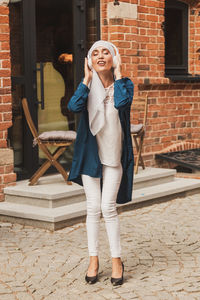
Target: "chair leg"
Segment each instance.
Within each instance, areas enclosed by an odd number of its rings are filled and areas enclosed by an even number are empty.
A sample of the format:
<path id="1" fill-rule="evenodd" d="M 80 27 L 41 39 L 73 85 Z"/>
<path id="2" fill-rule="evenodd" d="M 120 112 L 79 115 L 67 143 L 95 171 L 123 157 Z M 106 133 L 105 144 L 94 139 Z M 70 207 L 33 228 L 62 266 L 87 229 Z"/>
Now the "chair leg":
<path id="1" fill-rule="evenodd" d="M 138 137 L 139 138 L 139 142 L 138 144 L 137 138 L 136 136 L 133 136 L 135 147 L 136 145 L 137 157 L 135 165 L 135 172 L 133 173 L 137 174 L 138 173 L 139 161 L 141 164 L 143 169 L 145 169 L 145 167 L 143 159 L 141 153 L 142 153 L 142 149 L 144 137 L 144 135 L 142 135 Z"/>
<path id="2" fill-rule="evenodd" d="M 138 146 L 137 138 L 134 136 L 133 136 L 135 147 L 136 145 L 136 150 L 138 154 L 139 148 L 139 144 Z"/>
<path id="3" fill-rule="evenodd" d="M 145 169 L 145 167 L 143 159 L 141 153 L 142 155 L 142 149 L 144 137 L 143 134 L 140 138 L 139 147 L 138 155 L 136 163 L 136 172 L 135 174 L 139 173 L 138 172 L 139 160 L 141 164 L 143 169 Z"/>
<path id="4" fill-rule="evenodd" d="M 73 183 L 71 182 L 66 181 L 68 180 L 68 175 L 67 173 L 61 165 L 57 160 L 57 157 L 55 156 L 53 156 L 52 165 L 53 163 L 53 165 L 63 177 L 67 184 L 70 185 Z M 66 147 L 62 147 L 58 148 L 58 149 L 55 154 L 56 155 L 59 157 L 64 151 L 65 151 Z"/>
<path id="5" fill-rule="evenodd" d="M 40 147 L 45 154 L 46 154 L 47 158 L 47 159 L 34 174 L 30 179 L 29 181 L 30 181 L 29 185 L 34 185 L 38 180 L 46 171 L 52 164 L 53 157 L 55 158 L 53 159 L 58 159 L 59 156 L 64 152 L 65 148 L 63 147 L 64 148 L 62 152 L 58 152 L 58 148 L 52 155 L 49 151 L 45 145 L 40 144 Z"/>
<path id="6" fill-rule="evenodd" d="M 38 180 L 46 171 L 51 165 L 50 161 L 46 160 L 40 167 L 33 175 L 29 180 L 29 185 L 34 185 Z"/>
<path id="7" fill-rule="evenodd" d="M 135 169 L 135 174 L 139 173 L 138 172 L 139 162 L 139 155 L 138 155 L 136 160 Z"/>
<path id="8" fill-rule="evenodd" d="M 137 139 L 134 135 L 133 137 L 135 146 L 136 146 L 137 157 L 135 165 L 135 172 L 133 173 L 137 174 L 138 173 L 139 159 L 138 153 L 139 151 L 139 146 L 137 140 Z"/>
<path id="9" fill-rule="evenodd" d="M 142 150 L 144 138 L 144 135 L 142 135 L 140 141 L 140 159 L 139 157 L 140 161 L 141 164 L 143 169 L 145 169 L 145 167 L 142 155 Z"/>
<path id="10" fill-rule="evenodd" d="M 68 185 L 72 185 L 72 182 L 68 181 L 68 175 L 67 173 L 61 165 L 57 160 L 60 156 L 66 149 L 66 146 L 59 147 L 59 148 L 55 150 L 55 151 L 52 156 L 48 149 L 44 144 L 41 144 L 42 151 L 43 150 L 46 154 L 48 159 L 51 163 L 58 171 L 61 174 Z"/>
<path id="11" fill-rule="evenodd" d="M 42 147 L 41 147 L 43 151 L 47 156 L 48 159 L 42 164 L 42 165 L 34 174 L 30 179 L 29 181 L 29 185 L 34 185 L 38 180 L 46 171 L 51 165 L 54 165 L 56 168 L 61 174 L 68 185 L 71 185 L 72 183 L 67 181 L 68 177 L 68 174 L 60 164 L 60 163 L 56 161 L 64 151 L 65 151 L 66 147 L 60 147 L 57 149 L 55 151 L 52 155 L 44 144 Z"/>

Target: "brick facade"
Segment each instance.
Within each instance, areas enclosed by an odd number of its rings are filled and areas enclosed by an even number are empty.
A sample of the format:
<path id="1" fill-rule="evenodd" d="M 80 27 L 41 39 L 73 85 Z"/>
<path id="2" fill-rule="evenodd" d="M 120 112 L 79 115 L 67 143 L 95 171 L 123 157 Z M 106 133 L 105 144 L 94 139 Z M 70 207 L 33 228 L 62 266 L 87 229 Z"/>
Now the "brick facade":
<path id="1" fill-rule="evenodd" d="M 128 5 L 133 10 L 133 5 L 136 13 L 133 17 L 108 17 L 108 6 L 114 2 L 113 0 L 101 0 L 101 38 L 107 40 L 112 41 L 118 47 L 122 58 L 123 66 L 123 74 L 131 78 L 135 85 L 135 96 L 144 96 L 148 95 L 149 101 L 148 123 L 144 147 L 144 156 L 147 165 L 156 166 L 157 164 L 154 158 L 154 154 L 175 145 L 180 145 L 180 142 L 186 145 L 198 145 L 200 138 L 200 82 L 193 83 L 183 81 L 175 83 L 165 77 L 165 44 L 164 33 L 162 25 L 164 18 L 165 0 L 119 0 L 120 4 Z M 5 3 L 9 1 L 0 1 L 0 76 L 1 74 L 0 87 L 0 200 L 3 200 L 3 188 L 6 186 L 15 182 L 16 176 L 13 172 L 13 154 L 7 144 L 7 130 L 12 124 L 11 82 L 10 81 L 10 54 L 9 31 L 9 10 Z M 189 72 L 193 75 L 200 74 L 200 5 L 198 0 L 184 0 L 185 3 L 189 4 Z M 132 109 L 131 116 L 131 122 L 138 123 L 140 118 Z M 128 9 L 124 14 L 128 13 Z"/>
<path id="2" fill-rule="evenodd" d="M 16 179 L 16 176 L 13 172 L 13 152 L 9 148 L 7 144 L 7 132 L 8 128 L 12 126 L 12 104 L 11 93 L 10 64 L 10 54 L 9 31 L 9 10 L 4 1 L 0 7 L 0 79 L 0 140 L 0 201 L 4 200 L 3 189 L 4 187 L 14 183 Z"/>
<path id="3" fill-rule="evenodd" d="M 108 2 L 114 1 L 103 0 L 101 20 L 102 28 L 102 39 L 107 39 L 113 42 L 118 46 L 122 58 L 124 75 L 130 77 L 135 84 L 135 96 L 143 97 L 148 96 L 149 100 L 148 122 L 144 147 L 144 156 L 146 161 L 146 165 L 154 166 L 158 165 L 154 158 L 154 154 L 163 151 L 171 145 L 178 144 L 182 141 L 187 145 L 192 144 L 199 145 L 200 135 L 200 83 L 194 83 L 182 81 L 175 83 L 165 77 L 165 43 L 164 32 L 162 28 L 162 23 L 164 19 L 165 0 L 139 0 L 119 1 L 128 3 L 131 5 L 137 4 L 137 19 L 124 19 L 117 18 L 109 19 L 107 15 L 107 10 Z M 189 4 L 189 72 L 193 75 L 200 74 L 200 15 L 199 17 L 200 6 L 199 1 L 183 1 Z M 137 124 L 139 116 L 132 111 L 132 122 Z M 159 162 L 160 167 L 162 162 Z"/>

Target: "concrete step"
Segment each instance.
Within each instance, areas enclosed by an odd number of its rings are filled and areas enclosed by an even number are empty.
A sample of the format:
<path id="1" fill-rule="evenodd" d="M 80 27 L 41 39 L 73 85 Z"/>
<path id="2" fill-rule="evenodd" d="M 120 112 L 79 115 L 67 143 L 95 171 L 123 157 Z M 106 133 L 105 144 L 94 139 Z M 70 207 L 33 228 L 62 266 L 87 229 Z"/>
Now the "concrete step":
<path id="1" fill-rule="evenodd" d="M 42 177 L 37 185 L 33 186 L 29 186 L 27 180 L 17 182 L 16 186 L 8 187 L 4 189 L 5 195 L 5 201 L 11 203 L 24 204 L 43 207 L 48 208 L 53 208 L 66 205 L 80 202 L 85 200 L 85 196 L 84 191 L 82 187 L 76 184 L 70 185 L 66 185 L 61 176 L 62 175 L 52 175 L 50 176 Z M 144 170 L 140 169 L 138 174 L 134 176 L 134 184 L 133 186 L 134 190 L 140 189 L 144 187 L 148 187 L 166 183 L 170 182 L 174 180 L 175 170 L 156 168 L 147 168 Z"/>
<path id="2" fill-rule="evenodd" d="M 22 224 L 28 224 L 34 226 L 45 228 L 50 230 L 54 230 L 59 229 L 72 224 L 85 218 L 86 214 L 86 205 L 85 201 L 80 201 L 82 202 L 62 206 L 53 208 L 38 207 L 33 205 L 21 204 L 5 202 L 0 203 L 0 220 L 5 221 L 16 222 Z M 133 201 L 123 205 L 118 205 L 119 209 L 124 207 L 132 209 L 134 204 L 155 199 L 173 195 L 176 196 L 183 192 L 190 191 L 194 190 L 200 193 L 200 180 L 192 179 L 186 179 L 182 178 L 180 179 L 176 179 L 172 182 L 164 183 L 150 187 L 146 187 L 142 189 L 135 190 L 133 193 Z"/>
<path id="3" fill-rule="evenodd" d="M 133 191 L 133 202 L 136 203 L 163 197 L 188 191 L 199 189 L 199 193 L 200 191 L 200 180 L 195 179 L 175 178 L 174 177 L 174 181 L 149 187 L 145 187 L 142 189 L 137 190 Z"/>
<path id="4" fill-rule="evenodd" d="M 53 208 L 75 203 L 80 202 L 85 200 L 84 190 L 80 185 L 73 183 L 72 185 L 68 185 L 64 182 L 62 177 L 59 175 L 53 175 L 49 176 L 45 176 L 40 179 L 38 184 L 33 186 L 29 186 L 27 180 L 17 182 L 15 186 L 8 187 L 4 189 L 5 197 L 5 201 L 7 202 L 37 206 L 48 208 Z"/>
<path id="5" fill-rule="evenodd" d="M 166 183 L 173 181 L 175 178 L 176 172 L 177 171 L 172 169 L 156 168 L 146 168 L 143 170 L 140 166 L 138 174 L 134 175 L 134 186 L 133 184 L 134 190 L 137 190 L 145 187 L 149 187 Z"/>

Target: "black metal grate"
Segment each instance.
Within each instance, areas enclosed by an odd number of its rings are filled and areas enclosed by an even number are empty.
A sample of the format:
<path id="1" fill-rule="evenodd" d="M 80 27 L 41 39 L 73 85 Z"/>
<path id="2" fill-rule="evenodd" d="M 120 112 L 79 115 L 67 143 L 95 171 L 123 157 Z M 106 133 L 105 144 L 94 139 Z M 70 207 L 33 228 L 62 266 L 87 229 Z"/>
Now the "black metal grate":
<path id="1" fill-rule="evenodd" d="M 172 152 L 157 154 L 156 153 L 155 158 L 160 159 L 161 159 L 176 163 L 181 166 L 186 167 L 193 170 L 200 170 L 200 148 L 196 149 L 193 149 L 180 151 Z"/>

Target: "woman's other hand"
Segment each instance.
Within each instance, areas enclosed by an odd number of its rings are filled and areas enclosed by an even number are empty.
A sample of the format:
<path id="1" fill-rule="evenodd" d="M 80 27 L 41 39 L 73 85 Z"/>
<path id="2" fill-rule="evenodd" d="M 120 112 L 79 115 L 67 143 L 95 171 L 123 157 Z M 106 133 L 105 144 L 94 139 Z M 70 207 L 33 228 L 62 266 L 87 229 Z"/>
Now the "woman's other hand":
<path id="1" fill-rule="evenodd" d="M 85 58 L 84 71 L 85 75 L 83 81 L 84 84 L 88 86 L 89 82 L 91 81 L 93 72 L 92 71 L 89 67 L 88 64 L 88 60 L 89 59 Z"/>
<path id="2" fill-rule="evenodd" d="M 117 80 L 122 78 L 121 69 L 121 58 L 119 54 L 117 56 L 117 64 L 115 68 L 114 69 L 114 73 L 116 81 Z"/>

